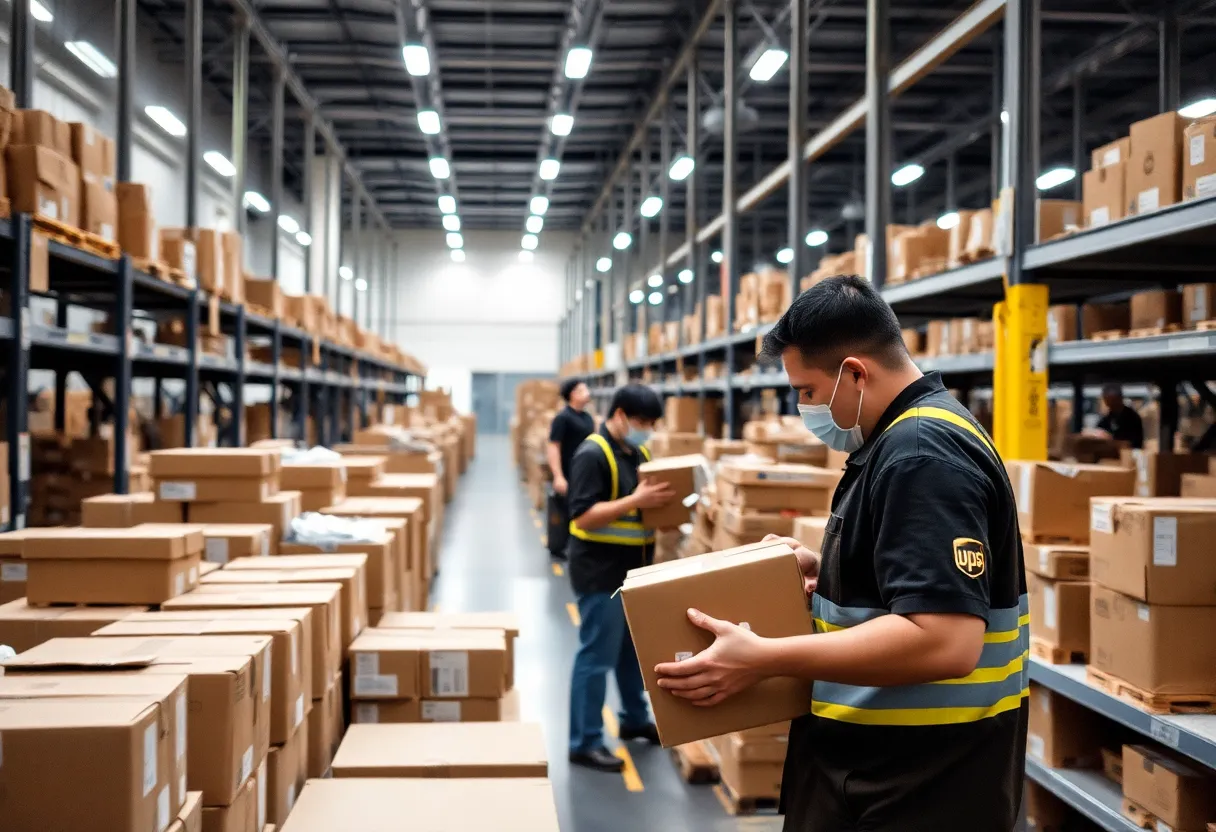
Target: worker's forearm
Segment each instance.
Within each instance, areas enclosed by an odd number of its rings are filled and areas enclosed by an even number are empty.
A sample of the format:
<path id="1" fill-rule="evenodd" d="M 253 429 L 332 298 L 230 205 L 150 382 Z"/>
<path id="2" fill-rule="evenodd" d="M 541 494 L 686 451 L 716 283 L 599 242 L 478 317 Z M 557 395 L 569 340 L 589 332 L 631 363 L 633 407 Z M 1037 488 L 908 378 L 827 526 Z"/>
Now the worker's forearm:
<path id="1" fill-rule="evenodd" d="M 546 449 L 546 458 L 554 479 L 556 480 L 565 478 L 562 468 L 560 451 L 556 443 L 550 443 Z"/>
<path id="2" fill-rule="evenodd" d="M 631 495 L 616 500 L 597 503 L 574 520 L 575 524 L 585 531 L 593 531 L 603 527 L 617 520 L 622 516 L 631 512 L 635 507 Z"/>

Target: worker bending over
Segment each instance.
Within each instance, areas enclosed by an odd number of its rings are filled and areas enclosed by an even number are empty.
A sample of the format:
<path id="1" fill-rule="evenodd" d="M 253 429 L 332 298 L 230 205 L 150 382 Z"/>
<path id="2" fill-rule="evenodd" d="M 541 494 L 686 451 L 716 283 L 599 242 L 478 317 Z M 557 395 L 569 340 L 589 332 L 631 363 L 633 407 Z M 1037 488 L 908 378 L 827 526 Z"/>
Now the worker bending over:
<path id="1" fill-rule="evenodd" d="M 552 557 L 561 560 L 566 558 L 569 516 L 567 499 L 568 489 L 567 473 L 571 470 L 573 455 L 582 443 L 595 429 L 594 418 L 584 410 L 591 400 L 590 390 L 586 384 L 576 379 L 570 379 L 561 384 L 560 394 L 566 405 L 552 420 L 546 453 L 546 458 L 553 476 L 554 493 L 550 507 L 550 519 L 547 535 L 547 544 Z"/>

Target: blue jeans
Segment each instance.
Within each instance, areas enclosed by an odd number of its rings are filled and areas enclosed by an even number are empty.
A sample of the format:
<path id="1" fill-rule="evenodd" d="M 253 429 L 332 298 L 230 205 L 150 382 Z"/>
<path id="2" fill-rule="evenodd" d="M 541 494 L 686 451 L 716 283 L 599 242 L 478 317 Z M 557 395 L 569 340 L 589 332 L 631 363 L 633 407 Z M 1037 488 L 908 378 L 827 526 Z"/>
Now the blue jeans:
<path id="1" fill-rule="evenodd" d="M 569 749 L 571 753 L 587 752 L 604 746 L 602 713 L 606 695 L 607 673 L 614 671 L 622 705 L 620 724 L 622 728 L 641 728 L 651 721 L 634 646 L 628 629 L 620 596 L 606 593 L 593 593 L 577 597 L 577 603 L 581 619 L 579 649 L 574 660 L 571 687 Z"/>

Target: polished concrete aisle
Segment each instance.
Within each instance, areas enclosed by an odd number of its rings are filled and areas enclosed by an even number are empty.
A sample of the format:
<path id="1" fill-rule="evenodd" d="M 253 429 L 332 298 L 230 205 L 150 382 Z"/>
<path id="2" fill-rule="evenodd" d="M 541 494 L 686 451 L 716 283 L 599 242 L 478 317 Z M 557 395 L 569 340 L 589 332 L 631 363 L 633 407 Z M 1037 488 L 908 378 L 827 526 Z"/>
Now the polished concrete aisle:
<path id="1" fill-rule="evenodd" d="M 514 610 L 520 618 L 521 633 L 516 652 L 516 677 L 521 696 L 523 720 L 543 723 L 550 754 L 550 770 L 564 832 L 724 832 L 728 830 L 779 830 L 776 818 L 728 818 L 708 786 L 688 786 L 679 778 L 668 751 L 635 743 L 628 744 L 628 756 L 634 766 L 623 776 L 571 768 L 565 759 L 570 665 L 577 645 L 577 632 L 571 618 L 573 595 L 564 573 L 552 568 L 541 540 L 540 519 L 534 516 L 512 463 L 506 437 L 480 436 L 477 458 L 462 480 L 456 500 L 448 507 L 440 557 L 440 574 L 433 591 L 432 604 L 442 611 Z"/>

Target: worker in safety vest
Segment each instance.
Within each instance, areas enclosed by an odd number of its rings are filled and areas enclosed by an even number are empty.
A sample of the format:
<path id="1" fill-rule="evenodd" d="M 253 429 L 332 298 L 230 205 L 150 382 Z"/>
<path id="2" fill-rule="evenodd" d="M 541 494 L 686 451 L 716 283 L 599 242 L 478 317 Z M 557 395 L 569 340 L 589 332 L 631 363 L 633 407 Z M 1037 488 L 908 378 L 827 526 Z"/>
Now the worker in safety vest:
<path id="1" fill-rule="evenodd" d="M 677 497 L 669 485 L 639 480 L 638 466 L 651 457 L 645 444 L 663 411 L 662 401 L 654 389 L 634 383 L 615 391 L 604 424 L 584 441 L 575 454 L 567 474 L 570 521 L 569 572 L 578 601 L 580 646 L 574 661 L 571 686 L 569 759 L 572 763 L 603 771 L 620 771 L 624 763 L 603 744 L 603 715 L 608 671 L 614 671 L 622 705 L 619 726 L 620 740 L 643 739 L 656 744 L 660 741 L 646 702 L 643 682 L 618 593 L 628 571 L 651 562 L 655 532 L 641 526 L 640 509 L 660 507 Z"/>
<path id="2" fill-rule="evenodd" d="M 775 638 L 691 609 L 690 620 L 716 635 L 713 645 L 691 659 L 657 665 L 659 688 L 708 708 L 769 677 L 796 677 L 814 682 L 807 714 L 793 721 L 781 790 L 786 832 L 1008 832 L 1014 828 L 1021 800 L 1027 732 L 1029 620 L 1021 541 L 1013 491 L 993 443 L 968 410 L 951 396 L 936 373 L 923 375 L 910 358 L 902 341 L 899 321 L 873 285 L 859 277 L 836 277 L 820 282 L 799 296 L 765 339 L 764 353 L 782 358 L 805 426 L 829 447 L 850 454 L 818 554 L 786 538 L 798 557 L 812 602 L 813 634 Z"/>

